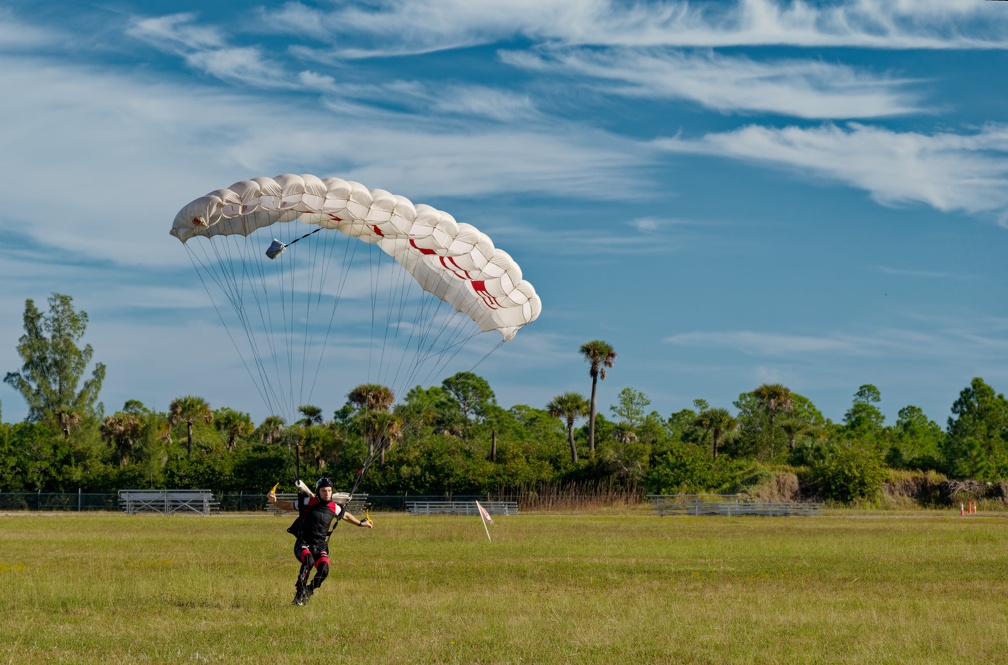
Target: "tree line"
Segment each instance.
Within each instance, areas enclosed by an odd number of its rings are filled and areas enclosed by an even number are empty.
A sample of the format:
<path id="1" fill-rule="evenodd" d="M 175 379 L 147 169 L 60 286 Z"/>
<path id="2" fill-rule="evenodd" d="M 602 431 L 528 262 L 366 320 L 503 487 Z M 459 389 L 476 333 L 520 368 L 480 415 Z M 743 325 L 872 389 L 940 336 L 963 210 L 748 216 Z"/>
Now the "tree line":
<path id="1" fill-rule="evenodd" d="M 221 492 L 263 493 L 276 482 L 291 490 L 298 449 L 305 477 L 326 473 L 339 485 L 349 486 L 362 459 L 376 447 L 385 452 L 365 480 L 369 494 L 509 494 L 567 487 L 616 488 L 639 493 L 743 492 L 778 474 L 792 474 L 799 482 L 802 496 L 844 502 L 871 499 L 895 471 L 995 483 L 1008 479 L 1008 399 L 977 377 L 954 400 L 944 429 L 912 404 L 901 409 L 894 425 L 885 423 L 879 390 L 869 383 L 858 388 L 841 423 L 830 422 L 807 398 L 780 384 L 763 384 L 739 395 L 730 408 L 695 399 L 690 407 L 665 415 L 651 409 L 648 395 L 631 387 L 622 388 L 607 414 L 597 411 L 597 387 L 616 366 L 617 351 L 604 340 L 592 340 L 579 347 L 590 379 L 590 393 L 564 392 L 543 405 L 500 406 L 488 381 L 472 372 L 460 372 L 433 386 L 417 386 L 401 397 L 379 383 L 357 385 L 330 415 L 316 404 L 301 405 L 294 423 L 272 414 L 256 425 L 245 411 L 226 405 L 213 406 L 197 395 L 178 396 L 163 413 L 132 399 L 110 415 L 98 399 L 106 367 L 97 362 L 84 380 L 93 352 L 90 345 L 80 346 L 87 325 L 87 314 L 74 309 L 70 296 L 52 293 L 46 313 L 27 300 L 18 350 L 24 365 L 4 380 L 21 394 L 30 408 L 25 422 L 0 424 L 0 491 L 101 491 L 145 487 L 209 488 Z"/>

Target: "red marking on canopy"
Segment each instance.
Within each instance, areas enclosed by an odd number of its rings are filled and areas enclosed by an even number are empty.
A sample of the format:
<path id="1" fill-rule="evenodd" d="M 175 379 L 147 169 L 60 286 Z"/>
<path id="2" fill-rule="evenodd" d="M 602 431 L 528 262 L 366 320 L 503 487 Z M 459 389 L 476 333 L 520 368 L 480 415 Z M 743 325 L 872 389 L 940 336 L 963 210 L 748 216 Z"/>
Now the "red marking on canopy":
<path id="1" fill-rule="evenodd" d="M 453 274 L 460 279 L 469 280 L 472 278 L 467 271 L 459 267 L 453 257 L 440 257 L 440 263 Z"/>
<path id="2" fill-rule="evenodd" d="M 410 239 L 409 244 L 414 248 L 421 252 L 421 254 L 428 255 L 433 255 L 436 253 L 435 250 L 431 249 L 422 248 L 416 245 L 415 241 L 412 239 Z"/>
<path id="3" fill-rule="evenodd" d="M 497 299 L 488 292 L 484 280 L 472 280 L 470 282 L 475 292 L 490 309 L 498 309 L 501 307 Z"/>
<path id="4" fill-rule="evenodd" d="M 372 225 L 372 229 L 374 233 L 381 237 L 384 237 L 384 235 L 377 225 Z"/>

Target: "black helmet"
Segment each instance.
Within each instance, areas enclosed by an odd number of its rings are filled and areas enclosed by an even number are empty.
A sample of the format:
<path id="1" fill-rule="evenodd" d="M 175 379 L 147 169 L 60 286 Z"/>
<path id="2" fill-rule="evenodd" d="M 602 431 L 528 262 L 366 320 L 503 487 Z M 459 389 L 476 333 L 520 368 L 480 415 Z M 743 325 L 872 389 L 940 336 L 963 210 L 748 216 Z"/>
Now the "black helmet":
<path id="1" fill-rule="evenodd" d="M 332 488 L 333 485 L 330 479 L 324 476 L 316 482 L 315 489 L 317 493 L 321 488 L 326 487 Z"/>

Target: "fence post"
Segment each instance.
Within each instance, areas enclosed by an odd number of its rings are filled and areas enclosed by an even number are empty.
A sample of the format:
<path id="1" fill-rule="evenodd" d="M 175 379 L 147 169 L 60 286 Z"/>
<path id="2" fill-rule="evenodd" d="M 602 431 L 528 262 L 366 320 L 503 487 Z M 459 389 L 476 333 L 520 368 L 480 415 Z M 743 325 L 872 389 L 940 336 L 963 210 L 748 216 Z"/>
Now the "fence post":
<path id="1" fill-rule="evenodd" d="M 82 511 L 81 510 L 81 500 L 82 496 L 81 493 L 81 489 L 79 486 L 78 491 L 78 512 Z"/>

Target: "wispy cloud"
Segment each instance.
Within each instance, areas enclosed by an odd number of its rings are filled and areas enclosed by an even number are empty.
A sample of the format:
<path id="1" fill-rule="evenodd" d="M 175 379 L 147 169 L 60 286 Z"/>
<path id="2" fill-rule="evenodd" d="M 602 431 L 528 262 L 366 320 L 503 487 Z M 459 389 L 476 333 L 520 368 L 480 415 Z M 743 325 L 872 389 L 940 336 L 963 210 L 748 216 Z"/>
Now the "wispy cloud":
<path id="1" fill-rule="evenodd" d="M 656 145 L 673 152 L 707 154 L 776 166 L 827 180 L 839 182 L 868 191 L 874 199 L 883 204 L 922 203 L 942 211 L 962 211 L 970 213 L 1000 212 L 1008 208 L 1008 125 L 990 125 L 969 134 L 900 132 L 853 123 L 844 127 L 832 125 L 811 128 L 787 127 L 782 129 L 752 125 L 731 132 L 710 134 L 698 139 L 672 138 L 656 140 Z"/>
<path id="2" fill-rule="evenodd" d="M 327 97 L 327 102 L 345 108 L 352 104 L 371 104 L 378 108 L 390 109 L 386 116 L 393 112 L 414 113 L 427 117 L 485 119 L 514 124 L 529 121 L 541 122 L 545 119 L 535 108 L 528 94 L 477 84 L 434 84 L 423 81 L 395 79 L 360 83 L 337 80 L 332 76 L 304 70 L 297 76 L 304 89 L 320 92 Z"/>
<path id="3" fill-rule="evenodd" d="M 918 270 L 898 268 L 887 266 L 879 266 L 878 270 L 887 274 L 896 276 L 912 278 L 950 280 L 973 280 L 978 279 L 978 275 L 948 273 L 950 272 L 922 270 Z"/>
<path id="4" fill-rule="evenodd" d="M 856 338 L 805 336 L 749 331 L 698 331 L 673 335 L 663 338 L 664 343 L 681 346 L 730 349 L 749 354 L 776 356 L 785 356 L 797 353 L 818 353 L 826 351 L 848 354 L 864 354 L 863 348 Z"/>
<path id="5" fill-rule="evenodd" d="M 459 0 L 433 0 L 421 4 L 404 0 L 388 0 L 363 6 L 353 5 L 326 13 L 294 2 L 267 13 L 263 25 L 277 30 L 333 42 L 344 57 L 393 56 L 466 47 L 519 37 L 564 45 L 712 47 L 771 45 L 935 49 L 1008 48 L 1005 32 L 1008 17 L 991 3 L 968 0 L 856 0 L 852 2 L 814 4 L 797 0 L 739 0 L 735 2 L 660 2 L 628 4 L 607 0 L 486 0 L 476 3 Z"/>
<path id="6" fill-rule="evenodd" d="M 297 81 L 288 77 L 282 66 L 266 58 L 260 46 L 238 47 L 229 45 L 219 29 L 212 25 L 204 25 L 198 21 L 198 15 L 191 13 L 180 13 L 158 17 L 133 19 L 127 28 L 126 34 L 149 44 L 157 49 L 180 57 L 192 68 L 223 80 L 250 84 L 256 87 L 296 87 Z"/>
<path id="7" fill-rule="evenodd" d="M 625 222 L 599 228 L 592 226 L 584 226 L 580 228 L 555 228 L 548 224 L 536 226 L 512 222 L 494 232 L 494 238 L 510 247 L 522 248 L 523 254 L 544 253 L 557 257 L 590 257 L 607 258 L 631 256 L 667 255 L 698 243 L 694 237 L 683 234 L 668 233 L 667 229 L 693 223 L 659 218 L 636 218 Z"/>
<path id="8" fill-rule="evenodd" d="M 56 45 L 59 41 L 58 34 L 42 27 L 23 21 L 14 15 L 10 9 L 0 8 L 0 52 L 8 52 L 12 53 L 24 50 L 33 50 L 40 47 Z"/>
<path id="9" fill-rule="evenodd" d="M 990 358 L 992 353 L 1000 357 L 1008 352 L 1008 341 L 1004 339 L 1005 319 L 989 318 L 966 321 L 945 321 L 925 330 L 905 328 L 884 328 L 862 333 L 837 333 L 826 335 L 798 335 L 747 330 L 686 332 L 666 337 L 661 341 L 667 344 L 696 348 L 730 350 L 753 356 L 764 356 L 768 358 L 791 358 L 803 356 L 826 358 L 835 357 L 885 357 L 890 361 L 899 358 L 917 358 L 944 357 L 960 362 L 964 359 Z"/>
<path id="10" fill-rule="evenodd" d="M 380 187 L 438 207 L 438 197 L 533 193 L 601 199 L 632 196 L 648 186 L 636 175 L 653 156 L 650 149 L 600 130 L 533 123 L 502 124 L 460 119 L 448 126 L 439 117 L 394 115 L 367 104 L 344 103 L 336 115 L 324 107 L 291 105 L 286 100 L 213 90 L 195 83 L 173 84 L 77 66 L 18 60 L 16 67 L 0 56 L 0 85 L 7 93 L 0 130 L 0 142 L 13 168 L 5 173 L 6 204 L 0 228 L 15 228 L 52 246 L 69 248 L 78 253 L 122 262 L 147 261 L 158 263 L 185 261 L 183 253 L 167 254 L 163 252 L 171 219 L 186 201 L 243 178 L 298 170 L 355 179 L 369 187 Z M 44 225 L 39 223 L 40 202 L 47 202 L 44 210 L 73 209 L 73 215 L 46 213 Z M 195 40 L 212 43 L 212 35 Z"/>
<path id="11" fill-rule="evenodd" d="M 578 75 L 611 82 L 606 91 L 611 94 L 657 99 L 685 99 L 721 112 L 764 112 L 803 118 L 867 118 L 907 114 L 921 111 L 916 96 L 903 90 L 910 81 L 881 78 L 851 67 L 809 60 L 757 61 L 742 57 L 729 57 L 711 53 L 622 49 L 609 51 L 581 50 L 550 50 L 543 54 L 509 51 L 501 54 L 503 62 L 540 72 L 561 75 Z"/>

